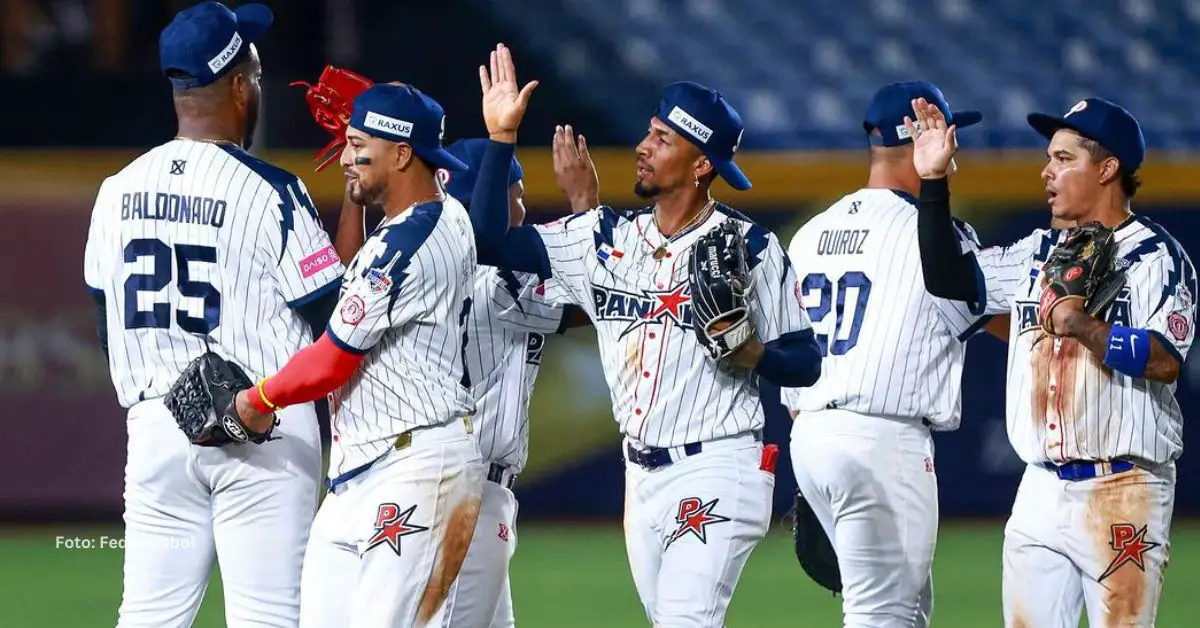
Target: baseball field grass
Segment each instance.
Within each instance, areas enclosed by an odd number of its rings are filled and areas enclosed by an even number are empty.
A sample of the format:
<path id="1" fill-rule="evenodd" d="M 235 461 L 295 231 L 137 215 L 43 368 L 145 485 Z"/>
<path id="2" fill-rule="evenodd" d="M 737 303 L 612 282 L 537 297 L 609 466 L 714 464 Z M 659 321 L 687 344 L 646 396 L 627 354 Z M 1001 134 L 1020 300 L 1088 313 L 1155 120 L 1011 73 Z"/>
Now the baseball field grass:
<path id="1" fill-rule="evenodd" d="M 605 524 L 529 524 L 522 526 L 512 576 L 517 625 L 523 628 L 604 628 L 647 625 L 630 578 L 619 523 Z M 121 588 L 121 550 L 112 548 L 68 549 L 55 539 L 99 539 L 121 535 L 117 527 L 0 528 L 0 626 L 7 628 L 94 628 L 114 625 Z M 736 592 L 726 621 L 729 628 L 806 627 L 840 627 L 840 602 L 810 582 L 795 563 L 786 531 L 779 523 L 753 553 Z M 935 560 L 935 608 L 933 625 L 960 628 L 1002 626 L 1000 606 L 1000 558 L 1002 522 L 944 523 Z M 1160 628 L 1187 628 L 1200 624 L 1200 521 L 1177 522 L 1171 546 L 1171 560 L 1157 624 Z M 219 575 L 215 574 L 195 626 L 204 628 L 224 626 Z"/>

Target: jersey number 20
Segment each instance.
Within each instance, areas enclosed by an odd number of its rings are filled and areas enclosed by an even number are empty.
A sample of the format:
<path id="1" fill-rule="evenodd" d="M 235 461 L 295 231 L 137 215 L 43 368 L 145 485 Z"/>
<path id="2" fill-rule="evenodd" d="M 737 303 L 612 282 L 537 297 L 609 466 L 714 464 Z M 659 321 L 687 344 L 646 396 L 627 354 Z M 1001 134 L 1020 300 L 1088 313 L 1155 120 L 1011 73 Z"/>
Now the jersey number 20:
<path id="1" fill-rule="evenodd" d="M 821 273 L 808 274 L 803 280 L 802 287 L 807 302 L 812 291 L 819 291 L 819 304 L 805 308 L 814 324 L 823 320 L 830 312 L 834 305 L 834 296 L 836 287 L 836 319 L 831 335 L 814 334 L 823 356 L 830 354 L 843 355 L 856 345 L 873 283 L 865 274 L 859 271 L 853 271 L 843 274 L 834 285 L 826 275 Z M 847 293 L 852 290 L 857 294 L 849 331 L 843 336 L 842 332 L 847 298 Z"/>
<path id="2" fill-rule="evenodd" d="M 221 300 L 220 293 L 211 283 L 193 280 L 189 274 L 189 264 L 216 263 L 216 248 L 211 246 L 177 244 L 174 248 L 157 239 L 133 239 L 124 247 L 124 263 L 131 264 L 143 258 L 151 258 L 151 271 L 144 274 L 131 274 L 124 283 L 125 329 L 170 328 L 171 316 L 170 303 L 155 302 L 148 311 L 139 308 L 139 292 L 159 293 L 171 283 L 174 266 L 178 269 L 176 287 L 181 297 L 200 299 L 203 304 L 203 318 L 192 317 L 182 308 L 175 310 L 175 318 L 180 328 L 190 333 L 208 334 L 219 325 Z"/>

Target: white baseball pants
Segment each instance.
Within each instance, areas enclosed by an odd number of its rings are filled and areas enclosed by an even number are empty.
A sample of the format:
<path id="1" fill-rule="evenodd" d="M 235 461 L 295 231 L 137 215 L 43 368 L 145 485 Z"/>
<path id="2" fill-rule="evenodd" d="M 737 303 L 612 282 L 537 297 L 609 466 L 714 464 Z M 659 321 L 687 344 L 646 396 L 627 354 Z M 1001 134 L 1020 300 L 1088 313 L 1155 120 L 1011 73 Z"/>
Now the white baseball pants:
<path id="1" fill-rule="evenodd" d="M 859 415 L 842 409 L 800 413 L 794 420 L 791 435 L 791 457 L 798 488 L 811 505 L 836 550 L 842 578 L 844 626 L 848 628 L 921 628 L 929 624 L 932 608 L 932 565 L 938 525 L 937 480 L 933 464 L 933 446 L 928 428 L 916 421 Z"/>
<path id="2" fill-rule="evenodd" d="M 117 628 L 149 627 L 164 628 L 190 626 L 204 596 L 214 559 L 218 559 L 224 588 L 226 624 L 232 628 L 247 626 L 296 627 L 299 620 L 301 564 L 318 498 L 321 457 L 318 422 L 311 403 L 280 411 L 281 422 L 274 432 L 278 439 L 259 445 L 200 447 L 189 443 L 160 398 L 133 405 L 127 416 L 128 438 L 124 496 L 125 510 L 124 587 Z"/>

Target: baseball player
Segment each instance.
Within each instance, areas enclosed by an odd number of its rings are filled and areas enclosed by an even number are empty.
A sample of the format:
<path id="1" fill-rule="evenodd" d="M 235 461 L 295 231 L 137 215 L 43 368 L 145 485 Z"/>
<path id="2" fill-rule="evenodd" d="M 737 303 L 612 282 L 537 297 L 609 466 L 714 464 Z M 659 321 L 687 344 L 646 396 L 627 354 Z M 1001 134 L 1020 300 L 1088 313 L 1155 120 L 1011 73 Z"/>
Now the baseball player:
<path id="1" fill-rule="evenodd" d="M 261 432 L 279 409 L 330 393 L 332 445 L 327 494 L 314 521 L 302 575 L 301 626 L 426 626 L 439 611 L 460 568 L 477 522 L 485 473 L 471 416 L 475 408 L 470 391 L 474 375 L 467 366 L 467 324 L 471 310 L 476 258 L 471 222 L 461 203 L 443 193 L 435 177 L 437 170 L 463 171 L 467 166 L 441 146 L 445 119 L 442 106 L 410 85 L 378 84 L 355 97 L 341 159 L 351 200 L 358 205 L 381 205 L 386 216 L 348 266 L 338 308 L 325 334 L 272 375 L 237 396 L 237 412 L 250 430 Z M 505 101 L 499 115 L 519 119 L 525 103 Z"/>
<path id="2" fill-rule="evenodd" d="M 784 389 L 784 401 L 796 415 L 791 432 L 791 454 L 798 487 L 835 547 L 841 574 L 845 627 L 928 626 L 932 605 L 932 564 L 938 525 L 938 498 L 931 430 L 950 431 L 959 427 L 964 343 L 985 322 L 977 306 L 932 297 L 912 276 L 920 274 L 917 246 L 917 198 L 921 182 L 914 167 L 912 139 L 903 122 L 917 96 L 936 103 L 963 128 L 983 119 L 977 111 L 950 111 L 940 90 L 930 83 L 919 81 L 885 85 L 872 97 L 863 124 L 870 142 L 870 172 L 866 187 L 848 194 L 807 222 L 792 239 L 788 255 L 802 271 L 801 294 L 824 358 L 821 378 L 810 388 Z M 965 246 L 978 246 L 973 229 L 958 222 L 954 235 Z"/>
<path id="3" fill-rule="evenodd" d="M 594 324 L 616 419 L 626 437 L 622 449 L 627 461 L 625 528 L 630 567 L 647 616 L 657 626 L 720 626 L 745 561 L 768 527 L 774 483 L 773 464 L 761 441 L 762 409 L 757 390 L 760 376 L 782 386 L 809 386 L 820 372 L 820 358 L 806 315 L 799 303 L 796 276 L 774 235 L 709 195 L 712 182 L 719 175 L 739 191 L 751 184 L 732 159 L 743 131 L 740 116 L 717 92 L 691 82 L 668 85 L 638 149 L 636 191 L 655 205 L 626 213 L 601 206 L 549 224 L 507 229 L 504 189 L 496 185 L 488 203 L 473 202 L 471 209 L 483 262 L 540 275 L 546 281 L 548 300 L 582 307 Z M 725 303 L 708 278 L 723 276 L 722 263 L 739 259 L 738 244 L 744 237 L 748 270 L 729 285 L 746 297 L 740 312 L 717 307 L 724 317 L 714 316 L 713 303 Z M 479 68 L 485 94 L 496 81 L 516 90 L 510 53 L 502 45 L 493 54 L 491 70 Z M 498 157 L 511 154 L 512 146 L 496 140 L 486 149 Z"/>
<path id="4" fill-rule="evenodd" d="M 982 300 L 988 312 L 1011 312 L 1007 428 L 1014 449 L 1027 464 L 1005 532 L 1003 590 L 1005 623 L 1009 626 L 1076 626 L 1085 606 L 1090 626 L 1153 626 L 1167 560 L 1175 486 L 1175 460 L 1181 452 L 1181 413 L 1174 396 L 1179 370 L 1194 337 L 1196 274 L 1189 257 L 1164 228 L 1130 210 L 1146 146 L 1138 123 L 1128 111 L 1105 99 L 1087 98 L 1061 116 L 1031 113 L 1029 124 L 1049 140 L 1043 176 L 1052 217 L 1074 224 L 1068 230 L 1042 229 L 1010 245 L 962 254 L 951 239 L 946 167 L 956 148 L 955 129 L 935 106 L 921 100 L 914 101 L 915 122 L 921 129 L 913 159 L 921 176 L 920 249 L 928 290 L 944 298 Z"/>
<path id="5" fill-rule="evenodd" d="M 125 538 L 123 592 L 117 626 L 190 626 L 204 595 L 215 558 L 219 559 L 228 625 L 297 626 L 301 562 L 315 506 L 322 453 L 313 404 L 299 404 L 281 413 L 286 420 L 272 440 L 252 449 L 191 446 L 164 405 L 164 396 L 188 364 L 208 348 L 258 375 L 274 371 L 324 329 L 336 301 L 343 268 L 301 179 L 250 155 L 245 149 L 254 130 L 260 99 L 261 66 L 255 46 L 274 20 L 264 4 L 244 4 L 235 12 L 213 1 L 183 9 L 160 34 L 161 68 L 172 84 L 179 136 L 143 154 L 101 184 L 93 210 L 84 257 L 84 278 L 98 311 L 100 336 L 119 403 L 128 410 L 124 503 Z"/>

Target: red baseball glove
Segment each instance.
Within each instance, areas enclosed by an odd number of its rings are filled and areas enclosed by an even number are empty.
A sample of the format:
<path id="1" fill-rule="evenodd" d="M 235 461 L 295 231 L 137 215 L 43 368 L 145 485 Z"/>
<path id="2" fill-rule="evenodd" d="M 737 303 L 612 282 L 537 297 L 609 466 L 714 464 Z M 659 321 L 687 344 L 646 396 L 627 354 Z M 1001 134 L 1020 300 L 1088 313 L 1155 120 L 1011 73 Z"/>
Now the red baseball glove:
<path id="1" fill-rule="evenodd" d="M 317 162 L 316 171 L 320 172 L 337 158 L 345 144 L 345 132 L 350 120 L 354 98 L 374 85 L 372 81 L 352 71 L 327 64 L 316 85 L 301 81 L 292 82 L 289 86 L 303 86 L 307 88 L 305 97 L 314 120 L 333 137 L 332 141 L 315 154 L 314 158 Z"/>

